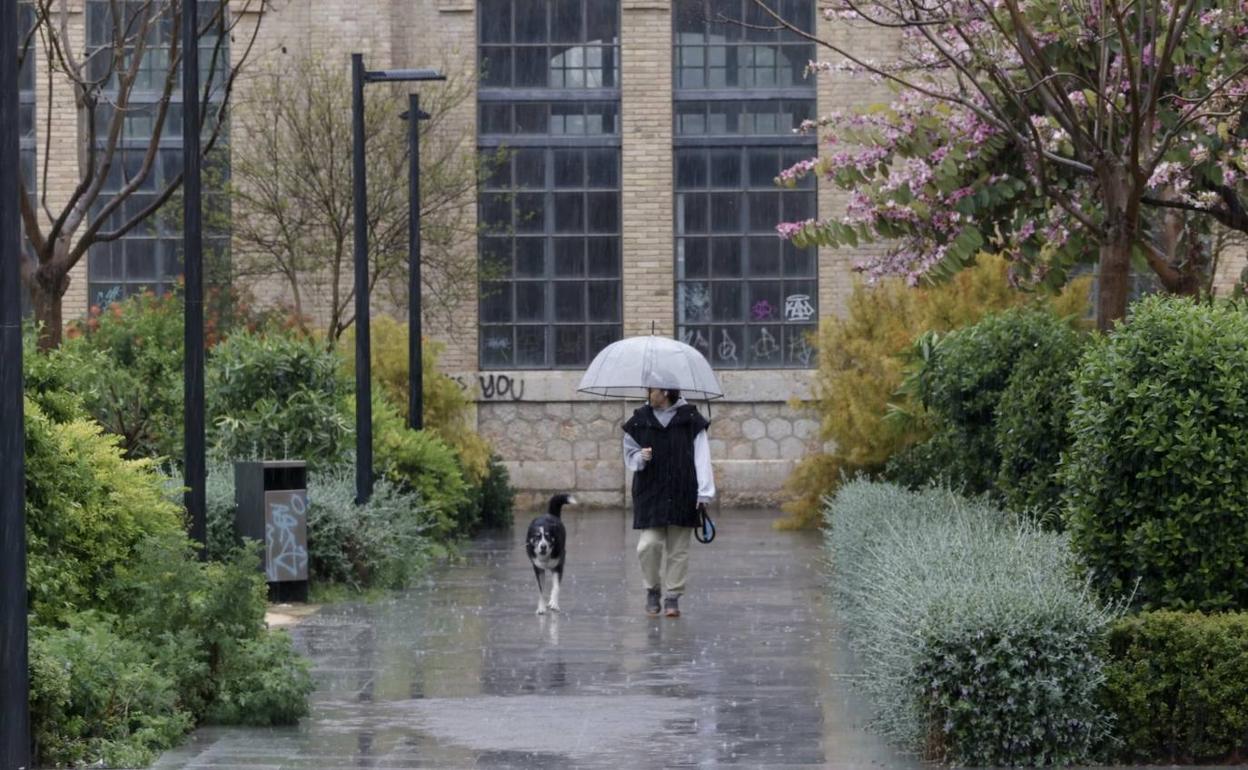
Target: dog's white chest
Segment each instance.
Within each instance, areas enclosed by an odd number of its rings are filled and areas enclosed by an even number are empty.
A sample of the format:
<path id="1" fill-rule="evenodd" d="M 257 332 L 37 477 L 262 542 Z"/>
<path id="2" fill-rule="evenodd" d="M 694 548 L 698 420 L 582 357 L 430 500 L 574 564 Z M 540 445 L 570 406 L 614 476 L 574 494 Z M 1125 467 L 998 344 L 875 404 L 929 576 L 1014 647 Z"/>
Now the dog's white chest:
<path id="1" fill-rule="evenodd" d="M 558 566 L 560 560 L 548 555 L 535 555 L 532 559 L 534 566 L 546 570 L 552 570 Z"/>

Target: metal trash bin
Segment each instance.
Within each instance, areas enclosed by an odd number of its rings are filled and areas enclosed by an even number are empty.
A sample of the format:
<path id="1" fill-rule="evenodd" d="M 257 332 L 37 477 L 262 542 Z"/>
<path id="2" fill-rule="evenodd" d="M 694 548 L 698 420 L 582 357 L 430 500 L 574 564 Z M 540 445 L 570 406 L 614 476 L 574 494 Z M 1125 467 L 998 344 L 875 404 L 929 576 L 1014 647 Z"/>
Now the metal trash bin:
<path id="1" fill-rule="evenodd" d="M 235 463 L 235 529 L 239 537 L 251 538 L 263 543 L 263 568 L 268 582 L 270 600 L 281 602 L 306 602 L 308 595 L 307 505 L 307 469 L 304 461 L 250 461 Z"/>

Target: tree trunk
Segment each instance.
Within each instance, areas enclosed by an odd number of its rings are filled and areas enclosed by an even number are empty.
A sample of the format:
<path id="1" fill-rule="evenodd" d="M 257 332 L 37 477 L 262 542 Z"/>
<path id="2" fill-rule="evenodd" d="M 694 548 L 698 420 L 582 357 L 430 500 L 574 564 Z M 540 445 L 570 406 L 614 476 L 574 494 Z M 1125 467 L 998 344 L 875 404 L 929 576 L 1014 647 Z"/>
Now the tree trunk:
<path id="1" fill-rule="evenodd" d="M 1104 332 L 1112 330 L 1114 323 L 1125 318 L 1127 305 L 1130 293 L 1131 239 L 1124 236 L 1120 230 L 1114 238 L 1103 244 L 1100 249 L 1096 320 L 1098 330 Z"/>
<path id="2" fill-rule="evenodd" d="M 60 346 L 63 338 L 63 298 L 70 284 L 70 271 L 73 265 L 68 258 L 71 241 L 63 236 L 53 243 L 45 243 L 44 246 L 53 250 L 51 258 L 46 260 L 46 254 L 41 254 L 32 271 L 28 275 L 32 307 L 38 327 L 37 347 L 40 352 L 47 352 Z"/>
<path id="3" fill-rule="evenodd" d="M 58 275 L 46 265 L 42 265 L 35 273 L 30 284 L 32 305 L 35 319 L 38 325 L 38 351 L 47 352 L 58 347 L 62 343 L 63 321 L 63 305 L 62 300 L 69 283 L 68 274 Z"/>

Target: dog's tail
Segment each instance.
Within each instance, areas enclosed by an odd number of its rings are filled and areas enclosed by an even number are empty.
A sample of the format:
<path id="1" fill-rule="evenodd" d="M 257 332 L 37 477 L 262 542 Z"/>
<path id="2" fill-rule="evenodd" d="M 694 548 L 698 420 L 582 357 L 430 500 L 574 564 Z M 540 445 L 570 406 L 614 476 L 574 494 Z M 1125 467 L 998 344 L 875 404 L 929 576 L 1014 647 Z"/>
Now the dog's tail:
<path id="1" fill-rule="evenodd" d="M 576 505 L 577 501 L 571 494 L 563 493 L 554 496 L 550 499 L 548 507 L 548 513 L 556 517 L 561 517 L 562 508 L 566 504 Z"/>

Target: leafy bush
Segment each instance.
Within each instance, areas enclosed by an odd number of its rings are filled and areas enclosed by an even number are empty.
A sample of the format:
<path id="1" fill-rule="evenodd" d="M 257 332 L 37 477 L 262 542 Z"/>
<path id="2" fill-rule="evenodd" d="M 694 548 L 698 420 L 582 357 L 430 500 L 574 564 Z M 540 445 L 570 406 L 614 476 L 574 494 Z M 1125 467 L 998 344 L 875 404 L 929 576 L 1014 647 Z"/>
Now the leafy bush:
<path id="1" fill-rule="evenodd" d="M 376 482 L 373 495 L 365 505 L 356 505 L 354 471 L 347 467 L 310 475 L 308 494 L 308 543 L 310 580 L 339 583 L 354 588 L 403 588 L 423 570 L 441 548 L 430 536 L 432 515 L 417 493 L 383 478 Z M 211 556 L 218 557 L 229 553 L 235 547 L 233 476 L 230 466 L 214 464 L 209 470 L 208 530 Z"/>
<path id="2" fill-rule="evenodd" d="M 382 399 L 376 399 L 373 408 L 376 467 L 379 473 L 397 485 L 416 492 L 432 514 L 432 536 L 441 542 L 474 531 L 479 524 L 472 501 L 471 490 L 465 480 L 455 451 L 430 431 L 414 431 L 409 429 L 395 408 Z"/>
<path id="3" fill-rule="evenodd" d="M 177 507 L 167 499 L 151 460 L 125 460 L 117 447 L 118 437 L 106 435 L 97 424 L 82 418 L 59 424 L 51 422 L 31 400 L 25 401 L 26 505 L 29 599 L 35 622 L 54 625 L 78 608 L 114 608 L 118 598 L 114 593 L 117 575 L 135 561 L 141 541 L 147 537 L 177 538 L 183 536 L 182 518 Z"/>
<path id="4" fill-rule="evenodd" d="M 1116 715 L 1117 755 L 1125 762 L 1183 763 L 1241 761 L 1248 747 L 1248 615 L 1237 613 L 1211 616 L 1162 610 L 1125 618 L 1112 625 L 1108 637 L 1107 681 L 1104 689 L 1106 706 Z"/>
<path id="5" fill-rule="evenodd" d="M 1135 604 L 1146 608 L 1213 609 L 1248 607 L 1248 573 L 1243 566 L 1248 545 L 1248 315 L 1227 307 L 1196 304 L 1189 300 L 1152 297 L 1135 304 L 1130 322 L 1087 350 L 1076 378 L 1070 426 L 1073 439 L 1059 475 L 1066 489 L 1064 502 L 1073 544 L 1096 586 L 1107 596 L 1134 594 Z"/>
<path id="6" fill-rule="evenodd" d="M 456 449 L 466 481 L 475 486 L 483 483 L 489 471 L 490 446 L 477 432 L 473 424 L 474 406 L 471 394 L 439 370 L 439 358 L 446 346 L 438 342 L 426 339 L 422 343 L 422 365 L 423 429 L 431 431 Z M 373 318 L 370 342 L 371 371 L 385 398 L 406 422 L 408 418 L 409 364 L 409 326 L 385 315 Z M 353 327 L 344 334 L 339 350 L 345 371 L 350 376 L 354 376 Z"/>
<path id="7" fill-rule="evenodd" d="M 26 478 L 28 573 L 31 606 L 33 721 L 40 762 L 86 764 L 100 760 L 123 767 L 146 762 L 152 752 L 167 747 L 192 724 L 217 713 L 217 701 L 225 694 L 261 686 L 268 689 L 248 692 L 248 704 L 270 708 L 268 713 L 249 712 L 247 720 L 284 719 L 305 709 L 311 681 L 286 638 L 270 638 L 264 627 L 264 584 L 253 553 L 235 553 L 228 563 L 200 563 L 184 532 L 181 510 L 168 499 L 164 481 L 151 460 L 125 460 L 114 436 L 103 435 L 99 425 L 68 413 L 62 422 L 50 421 L 29 398 L 26 403 Z"/>
<path id="8" fill-rule="evenodd" d="M 1011 517 L 982 500 L 968 500 L 940 488 L 911 493 L 897 486 L 857 480 L 844 485 L 828 505 L 826 541 L 852 644 L 863 663 L 865 686 L 873 697 L 884 734 L 905 748 L 938 760 L 970 765 L 1069 764 L 1087 760 L 1107 729 L 1107 719 L 1096 698 L 1103 676 L 1096 643 L 1113 614 L 1100 608 L 1084 587 L 1072 580 L 1073 563 L 1064 537 Z"/>
<path id="9" fill-rule="evenodd" d="M 976 265 L 941 284 L 912 289 L 900 281 L 887 281 L 875 286 L 856 285 L 849 301 L 848 314 L 843 318 L 829 317 L 822 322 L 818 337 L 819 360 L 813 401 L 807 405 L 819 415 L 821 440 L 835 444 L 834 453 L 809 455 L 797 468 L 786 485 L 792 498 L 783 508 L 790 515 L 779 525 L 790 528 L 814 526 L 821 520 L 822 498 L 835 490 L 843 474 L 880 473 L 892 455 L 926 438 L 930 432 L 922 423 L 885 419 L 904 378 L 908 352 L 916 339 L 926 332 L 945 332 L 974 323 L 987 313 L 1032 301 L 1034 297 L 1012 288 L 1007 279 L 1007 262 L 997 257 L 982 255 Z M 1061 295 L 1051 301 L 1059 316 L 1079 315 L 1087 304 L 1088 280 L 1073 281 Z M 913 404 L 902 401 L 902 408 L 913 408 Z"/>
<path id="10" fill-rule="evenodd" d="M 491 455 L 486 478 L 478 488 L 477 507 L 480 512 L 478 518 L 483 528 L 503 528 L 511 526 L 513 522 L 514 490 L 510 484 L 509 474 L 498 456 Z"/>
<path id="11" fill-rule="evenodd" d="M 353 429 L 347 405 L 348 385 L 339 372 L 337 357 L 312 338 L 271 334 L 239 333 L 217 346 L 207 364 L 207 410 L 212 427 L 210 436 L 214 454 L 223 460 L 296 458 L 306 460 L 311 468 L 329 467 L 345 460 Z"/>
<path id="12" fill-rule="evenodd" d="M 128 457 L 182 457 L 184 316 L 183 304 L 178 296 L 144 293 L 110 305 L 104 310 L 94 306 L 87 321 L 71 325 L 61 348 L 50 354 L 72 373 L 66 382 L 81 396 L 90 415 L 108 431 L 120 437 L 120 446 Z"/>
<path id="13" fill-rule="evenodd" d="M 145 644 L 117 635 L 106 617 L 86 613 L 70 616 L 65 627 L 32 626 L 30 638 L 30 705 L 35 754 L 43 766 L 83 766 L 100 759 L 109 767 L 134 767 L 148 765 L 160 750 L 172 745 L 195 724 L 192 713 L 180 707 L 174 679 L 159 669 Z"/>
<path id="14" fill-rule="evenodd" d="M 1053 521 L 1060 490 L 1053 479 L 1061 450 L 1068 441 L 1066 426 L 1069 384 L 1081 344 L 1080 334 L 1044 307 L 1022 307 L 988 315 L 976 323 L 952 332 L 937 341 L 921 340 L 918 364 L 909 383 L 934 432 L 932 438 L 893 458 L 889 476 L 915 487 L 937 479 L 974 495 L 988 492 L 1016 503 L 1042 505 Z M 1010 462 L 1006 467 L 1002 451 L 1009 452 Z"/>

